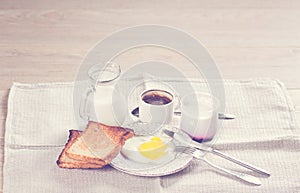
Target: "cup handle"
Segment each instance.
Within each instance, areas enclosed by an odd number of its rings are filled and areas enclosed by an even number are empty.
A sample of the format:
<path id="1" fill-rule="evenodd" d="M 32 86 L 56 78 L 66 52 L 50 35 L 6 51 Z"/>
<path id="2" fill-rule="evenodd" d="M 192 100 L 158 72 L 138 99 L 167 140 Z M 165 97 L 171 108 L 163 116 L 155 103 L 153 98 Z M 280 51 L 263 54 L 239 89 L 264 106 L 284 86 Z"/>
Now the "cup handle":
<path id="1" fill-rule="evenodd" d="M 81 99 L 79 111 L 80 117 L 84 119 L 85 120 L 89 120 L 89 117 L 87 111 L 87 105 L 88 99 L 91 93 L 93 93 L 95 89 L 94 90 L 94 86 L 93 88 L 92 86 L 88 88 L 85 93 L 83 98 Z"/>

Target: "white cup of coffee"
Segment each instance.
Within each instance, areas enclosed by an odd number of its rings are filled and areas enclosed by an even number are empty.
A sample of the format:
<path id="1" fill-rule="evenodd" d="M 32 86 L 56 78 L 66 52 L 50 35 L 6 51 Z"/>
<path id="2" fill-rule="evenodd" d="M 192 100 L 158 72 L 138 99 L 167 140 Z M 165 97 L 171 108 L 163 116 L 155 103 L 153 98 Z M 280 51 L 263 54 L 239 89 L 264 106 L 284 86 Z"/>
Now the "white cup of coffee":
<path id="1" fill-rule="evenodd" d="M 167 91 L 158 89 L 153 89 L 149 90 L 143 91 L 139 98 L 139 117 L 140 121 L 148 123 L 152 123 L 167 124 L 171 122 L 173 118 L 174 110 L 174 102 L 175 98 L 174 95 Z"/>
<path id="2" fill-rule="evenodd" d="M 218 124 L 219 100 L 215 97 L 208 93 L 200 92 L 195 93 L 188 94 L 182 97 L 181 104 L 181 109 L 182 109 L 180 125 L 181 130 L 182 130 L 188 134 L 195 140 L 200 142 L 204 141 L 208 141 L 212 140 L 216 133 L 218 128 Z"/>

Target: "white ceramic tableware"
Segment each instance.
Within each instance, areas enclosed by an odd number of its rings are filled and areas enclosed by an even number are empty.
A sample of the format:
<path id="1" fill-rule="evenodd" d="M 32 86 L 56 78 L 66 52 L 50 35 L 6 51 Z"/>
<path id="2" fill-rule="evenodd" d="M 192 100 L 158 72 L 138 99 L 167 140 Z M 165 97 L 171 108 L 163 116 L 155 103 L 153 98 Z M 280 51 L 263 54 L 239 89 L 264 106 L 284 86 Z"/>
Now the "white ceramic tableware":
<path id="1" fill-rule="evenodd" d="M 212 139 L 215 135 L 217 131 L 218 127 L 219 100 L 213 96 L 208 93 L 200 92 L 188 94 L 182 98 L 181 103 L 181 107 L 182 111 L 181 115 L 180 128 L 188 134 L 195 140 L 200 142 L 204 141 L 208 141 Z"/>
<path id="2" fill-rule="evenodd" d="M 164 90 L 157 89 L 153 89 L 149 90 L 143 91 L 139 98 L 139 117 L 140 121 L 148 123 L 154 123 L 167 124 L 171 122 L 173 118 L 174 110 L 174 102 L 175 97 L 169 92 Z"/>
<path id="3" fill-rule="evenodd" d="M 88 73 L 90 78 L 91 86 L 87 90 L 82 100 L 80 108 L 80 114 L 82 118 L 95 121 L 114 126 L 118 126 L 122 124 L 122 120 L 118 119 L 117 115 L 127 113 L 121 108 L 115 108 L 113 107 L 123 106 L 125 98 L 115 89 L 115 85 L 118 80 L 121 73 L 120 65 L 113 63 L 108 63 L 103 69 L 96 65 L 91 68 Z M 114 95 L 119 100 L 112 100 Z"/>

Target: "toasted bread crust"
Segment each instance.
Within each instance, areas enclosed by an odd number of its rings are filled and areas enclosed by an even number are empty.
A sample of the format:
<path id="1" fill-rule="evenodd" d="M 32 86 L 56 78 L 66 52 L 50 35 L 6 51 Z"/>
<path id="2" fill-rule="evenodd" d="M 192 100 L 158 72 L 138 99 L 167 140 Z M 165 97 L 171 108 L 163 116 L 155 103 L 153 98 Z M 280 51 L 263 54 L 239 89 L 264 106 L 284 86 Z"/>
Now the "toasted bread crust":
<path id="1" fill-rule="evenodd" d="M 59 162 L 58 165 L 60 168 L 75 169 L 98 169 L 103 167 L 103 165 L 93 164 L 94 163 L 78 162 L 73 162 L 75 163 L 67 162 Z"/>
<path id="2" fill-rule="evenodd" d="M 83 150 L 85 152 L 90 152 L 91 156 L 82 155 L 78 153 L 73 151 L 74 147 L 67 149 L 66 154 L 73 159 L 80 160 L 86 160 L 88 159 L 90 163 L 101 164 L 108 164 L 113 158 L 117 156 L 125 142 L 126 139 L 134 135 L 133 131 L 120 127 L 109 126 L 96 122 L 90 121 L 87 126 L 87 127 L 80 137 L 77 138 L 75 142 L 79 149 Z M 109 148 L 108 152 L 103 152 L 98 155 L 99 148 Z"/>
<path id="3" fill-rule="evenodd" d="M 66 155 L 66 148 L 69 148 L 76 138 L 80 135 L 80 131 L 74 130 L 69 130 L 69 138 L 66 144 L 65 143 L 65 147 L 61 153 L 58 158 L 57 163 L 58 166 L 62 165 L 63 161 L 64 162 L 63 160 Z"/>
<path id="4" fill-rule="evenodd" d="M 103 166 L 109 163 L 102 159 L 97 157 L 93 152 L 93 150 L 85 143 L 89 142 L 98 141 L 95 139 L 88 139 L 88 141 L 85 140 L 87 133 L 91 132 L 95 129 L 93 128 L 98 128 L 98 124 L 95 122 L 90 121 L 87 125 L 86 129 L 81 134 L 78 138 L 75 139 L 73 144 L 72 145 L 75 143 L 80 147 L 77 147 L 92 155 L 89 156 L 83 155 L 76 153 L 72 152 L 73 147 L 66 148 L 66 155 L 71 158 L 77 160 L 88 160 L 89 164 L 90 163 L 101 165 Z M 95 136 L 90 136 L 93 137 Z"/>
<path id="5" fill-rule="evenodd" d="M 116 143 L 121 145 L 122 146 L 124 145 L 126 140 L 134 136 L 134 132 L 130 129 L 121 127 L 113 126 L 109 126 L 99 123 L 98 122 L 99 127 L 102 127 L 106 134 Z"/>
<path id="6" fill-rule="evenodd" d="M 108 126 L 103 124 L 90 121 L 88 124 L 86 129 L 82 132 L 75 130 L 70 130 L 69 140 L 66 144 L 64 149 L 60 155 L 57 164 L 59 167 L 66 168 L 101 168 L 110 163 L 113 158 L 117 156 L 120 151 L 126 140 L 134 136 L 134 132 L 132 130 L 125 128 L 113 126 Z"/>
<path id="7" fill-rule="evenodd" d="M 76 154 L 71 153 L 67 150 L 69 150 L 69 148 L 66 148 L 66 155 L 71 158 L 78 161 L 85 160 L 90 163 L 91 163 L 104 166 L 104 165 L 108 164 L 105 161 L 99 158 L 87 156 Z M 83 143 L 81 144 L 85 146 L 85 144 Z M 77 139 L 78 141 L 78 138 Z"/>
<path id="8" fill-rule="evenodd" d="M 69 130 L 69 138 L 65 146 L 65 147 L 59 156 L 57 162 L 56 162 L 59 167 L 64 168 L 70 168 L 68 169 L 77 168 L 91 169 L 96 168 L 102 168 L 104 165 L 102 161 L 101 164 L 99 164 L 91 163 L 83 159 L 81 160 L 76 160 L 71 158 L 66 154 L 66 150 L 73 144 L 77 137 L 78 139 L 79 135 L 80 137 L 81 131 L 75 130 Z M 67 160 L 69 161 L 66 161 Z"/>

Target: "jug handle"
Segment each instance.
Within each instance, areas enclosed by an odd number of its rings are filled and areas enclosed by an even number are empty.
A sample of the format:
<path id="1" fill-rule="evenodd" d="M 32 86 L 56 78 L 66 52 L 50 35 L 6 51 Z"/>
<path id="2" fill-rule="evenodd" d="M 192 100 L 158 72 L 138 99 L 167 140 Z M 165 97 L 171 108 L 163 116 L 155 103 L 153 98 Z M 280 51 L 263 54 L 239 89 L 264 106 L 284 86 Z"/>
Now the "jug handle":
<path id="1" fill-rule="evenodd" d="M 79 111 L 80 117 L 84 119 L 85 120 L 89 120 L 89 117 L 87 111 L 87 104 L 89 96 L 89 95 L 95 91 L 95 88 L 91 86 L 91 87 L 88 88 L 85 93 L 83 98 L 81 99 Z"/>

